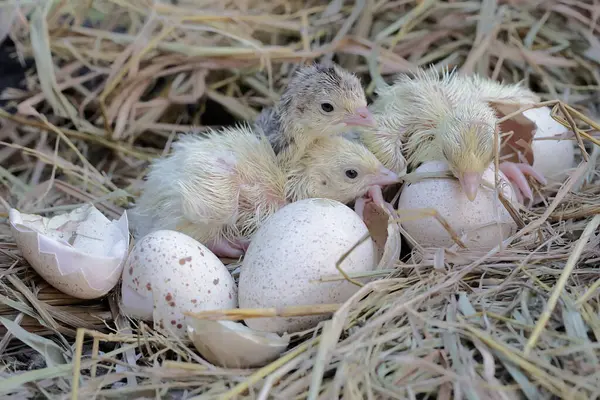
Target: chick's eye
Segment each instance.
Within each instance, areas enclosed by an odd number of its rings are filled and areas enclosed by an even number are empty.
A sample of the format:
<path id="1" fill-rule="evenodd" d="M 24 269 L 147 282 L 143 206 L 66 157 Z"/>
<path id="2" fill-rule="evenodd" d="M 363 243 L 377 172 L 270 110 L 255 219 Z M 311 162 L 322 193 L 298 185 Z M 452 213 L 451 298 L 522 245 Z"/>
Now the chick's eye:
<path id="1" fill-rule="evenodd" d="M 334 109 L 333 105 L 327 102 L 321 104 L 321 107 L 323 111 L 329 113 L 333 111 Z"/>
<path id="2" fill-rule="evenodd" d="M 351 169 L 346 171 L 345 173 L 347 177 L 351 179 L 355 179 L 356 178 L 358 174 L 356 170 Z"/>

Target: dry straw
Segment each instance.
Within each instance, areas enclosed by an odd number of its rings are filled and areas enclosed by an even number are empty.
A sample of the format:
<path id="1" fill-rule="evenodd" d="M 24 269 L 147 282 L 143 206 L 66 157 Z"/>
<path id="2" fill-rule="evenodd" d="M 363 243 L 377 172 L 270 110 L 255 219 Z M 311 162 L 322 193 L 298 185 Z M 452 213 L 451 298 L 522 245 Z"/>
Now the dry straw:
<path id="1" fill-rule="evenodd" d="M 556 119 L 576 132 L 579 164 L 564 185 L 550 188 L 541 206 L 513 212 L 521 231 L 487 253 L 456 247 L 444 251 L 417 246 L 393 270 L 377 271 L 380 279 L 364 285 L 364 276 L 348 276 L 362 286 L 356 295 L 344 304 L 325 305 L 311 312 L 333 313 L 332 318 L 315 329 L 294 336 L 289 351 L 268 366 L 253 370 L 220 369 L 209 364 L 186 344 L 119 317 L 114 295 L 98 301 L 79 301 L 55 291 L 33 273 L 16 248 L 7 224 L 2 224 L 0 250 L 1 391 L 3 398 L 176 398 L 329 399 L 342 398 L 593 399 L 600 396 L 599 235 L 600 187 L 596 170 L 600 72 L 600 9 L 597 2 L 578 0 L 391 1 L 205 0 L 154 1 L 148 0 L 57 1 L 11 0 L 0 3 L 0 40 L 8 36 L 16 45 L 16 61 L 32 59 L 36 67 L 27 72 L 24 87 L 4 89 L 0 118 L 2 205 L 33 213 L 65 212 L 84 202 L 92 202 L 111 219 L 119 216 L 133 201 L 149 160 L 166 152 L 179 131 L 195 131 L 256 116 L 260 109 L 276 100 L 297 62 L 333 57 L 345 67 L 362 75 L 369 94 L 374 90 L 367 60 L 384 76 L 433 63 L 439 68 L 457 65 L 462 73 L 478 73 L 511 82 L 523 80 L 554 108 Z M 303 309 L 286 310 L 242 310 L 220 314 L 227 319 L 264 315 L 298 315 Z M 435 209 L 423 212 L 435 218 Z"/>

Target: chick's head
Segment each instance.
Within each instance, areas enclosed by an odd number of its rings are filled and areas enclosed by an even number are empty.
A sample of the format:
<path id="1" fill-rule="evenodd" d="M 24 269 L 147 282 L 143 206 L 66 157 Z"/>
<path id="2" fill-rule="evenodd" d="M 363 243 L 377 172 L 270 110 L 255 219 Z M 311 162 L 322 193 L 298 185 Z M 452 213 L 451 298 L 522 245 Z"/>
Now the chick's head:
<path id="1" fill-rule="evenodd" d="M 341 137 L 322 138 L 309 148 L 299 164 L 291 172 L 289 181 L 291 185 L 288 190 L 292 192 L 289 197 L 297 200 L 304 198 L 316 197 L 333 199 L 346 204 L 365 194 L 373 186 L 383 186 L 398 183 L 398 175 L 383 166 L 371 152 L 360 143 Z"/>
<path id="2" fill-rule="evenodd" d="M 321 63 L 304 66 L 295 73 L 281 97 L 280 106 L 280 111 L 283 123 L 293 130 L 305 130 L 322 133 L 340 133 L 348 127 L 356 127 L 360 126 L 369 127 L 374 126 L 375 122 L 367 106 L 367 101 L 360 80 L 353 74 L 332 63 Z"/>
<path id="3" fill-rule="evenodd" d="M 465 118 L 459 114 L 454 114 L 444 119 L 439 126 L 439 143 L 441 152 L 448 163 L 450 169 L 458 179 L 468 199 L 472 202 L 476 197 L 483 174 L 493 160 L 494 156 L 495 124 L 495 117 L 490 109 L 486 119 L 472 118 L 472 115 Z"/>

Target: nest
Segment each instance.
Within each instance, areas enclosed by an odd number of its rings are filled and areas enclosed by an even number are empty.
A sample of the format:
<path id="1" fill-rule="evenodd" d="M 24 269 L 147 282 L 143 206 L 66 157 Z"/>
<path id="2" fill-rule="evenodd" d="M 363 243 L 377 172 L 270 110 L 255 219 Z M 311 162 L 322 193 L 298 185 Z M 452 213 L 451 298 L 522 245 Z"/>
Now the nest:
<path id="1" fill-rule="evenodd" d="M 361 76 L 370 96 L 374 89 L 366 59 L 376 56 L 383 77 L 427 65 L 458 67 L 463 73 L 478 73 L 509 82 L 523 81 L 546 100 L 559 100 L 570 105 L 569 117 L 588 138 L 595 125 L 582 121 L 581 116 L 598 120 L 600 55 L 598 6 L 588 1 L 378 1 L 374 0 L 340 1 L 183 0 L 170 2 L 101 0 L 82 2 L 15 2 L 0 6 L 0 40 L 16 49 L 8 62 L 23 64 L 26 73 L 2 92 L 0 115 L 2 206 L 30 213 L 64 212 L 91 201 L 109 218 L 116 218 L 133 203 L 150 160 L 167 152 L 177 134 L 254 118 L 261 108 L 274 103 L 297 63 L 330 58 Z M 118 315 L 114 294 L 97 301 L 81 301 L 57 292 L 37 276 L 19 254 L 6 222 L 0 226 L 0 290 L 2 389 L 3 398 L 61 397 L 272 398 L 439 398 L 502 399 L 597 398 L 600 391 L 599 244 L 600 186 L 596 172 L 597 148 L 584 138 L 578 151 L 579 165 L 562 186 L 549 188 L 544 203 L 518 215 L 521 229 L 503 245 L 484 253 L 467 250 L 439 252 L 418 248 L 402 257 L 393 270 L 378 271 L 380 278 L 366 285 L 316 329 L 295 336 L 287 353 L 263 368 L 242 370 L 213 367 L 186 344 L 158 333 L 143 324 L 134 328 Z M 461 262 L 450 262 L 459 253 Z"/>

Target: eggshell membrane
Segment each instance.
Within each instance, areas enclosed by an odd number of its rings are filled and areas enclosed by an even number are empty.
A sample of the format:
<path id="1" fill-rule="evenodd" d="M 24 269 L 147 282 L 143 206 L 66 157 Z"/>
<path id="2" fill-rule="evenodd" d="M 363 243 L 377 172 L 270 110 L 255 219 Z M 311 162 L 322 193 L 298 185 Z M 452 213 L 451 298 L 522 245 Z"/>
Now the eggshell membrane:
<path id="1" fill-rule="evenodd" d="M 436 209 L 470 248 L 492 248 L 515 232 L 516 225 L 507 210 L 495 196 L 491 188 L 480 186 L 476 199 L 471 203 L 462 190 L 458 180 L 433 178 L 406 185 L 403 189 L 399 199 L 398 210 L 427 208 Z M 424 247 L 449 247 L 455 244 L 450 235 L 434 217 L 425 216 L 419 219 L 409 220 L 400 223 L 405 231 L 420 245 Z M 448 166 L 445 162 L 427 162 L 417 168 L 415 172 L 437 172 L 447 170 Z M 499 175 L 504 181 L 501 185 L 503 194 L 513 205 L 517 205 L 517 199 L 513 189 L 504 176 L 500 171 Z M 492 163 L 483 175 L 483 179 L 493 185 L 494 181 L 494 171 Z M 463 233 L 467 234 L 467 238 L 462 238 Z"/>
<path id="2" fill-rule="evenodd" d="M 534 156 L 533 168 L 544 175 L 548 181 L 560 182 L 565 180 L 568 176 L 568 171 L 575 166 L 575 144 L 572 140 L 567 139 L 563 140 L 535 140 L 531 143 Z M 536 124 L 537 130 L 535 134 L 535 138 L 548 137 L 560 135 L 567 133 L 570 130 L 553 119 L 551 115 L 551 110 L 548 106 L 524 111 L 522 114 Z"/>
<path id="3" fill-rule="evenodd" d="M 171 332 L 180 337 L 186 337 L 185 311 L 196 312 L 205 310 L 237 308 L 237 289 L 234 281 L 227 269 L 217 257 L 201 243 L 182 233 L 168 230 L 159 230 L 144 236 L 133 248 L 128 258 L 123 271 L 121 309 L 125 315 L 136 318 L 154 321 L 154 326 Z"/>
<path id="4" fill-rule="evenodd" d="M 51 285 L 60 291 L 71 296 L 82 299 L 95 299 L 105 295 L 116 286 L 121 275 L 129 245 L 128 219 L 125 211 L 118 220 L 110 221 L 92 205 L 83 205 L 70 212 L 49 218 L 37 215 L 21 213 L 15 209 L 9 210 L 9 219 L 12 233 L 23 256 L 35 271 Z"/>
<path id="5" fill-rule="evenodd" d="M 227 368 L 245 368 L 260 367 L 277 358 L 289 345 L 290 338 L 286 335 L 282 337 L 272 333 L 255 331 L 237 322 L 224 320 L 220 321 L 203 320 L 187 317 L 188 331 L 188 336 L 198 351 L 205 359 L 213 364 Z"/>
<path id="6" fill-rule="evenodd" d="M 368 233 L 367 227 L 355 212 L 342 203 L 327 199 L 304 199 L 283 207 L 263 224 L 254 236 L 243 261 L 239 279 L 239 302 L 241 308 L 263 308 L 332 303 L 341 303 L 351 297 L 360 287 L 344 280 L 323 283 L 315 282 L 325 275 L 340 275 L 335 263 Z M 256 330 L 281 333 L 295 332 L 313 327 L 328 316 L 253 318 L 245 321 L 248 327 Z M 376 262 L 376 248 L 370 238 L 355 248 L 341 264 L 341 268 L 348 273 L 374 270 Z"/>

